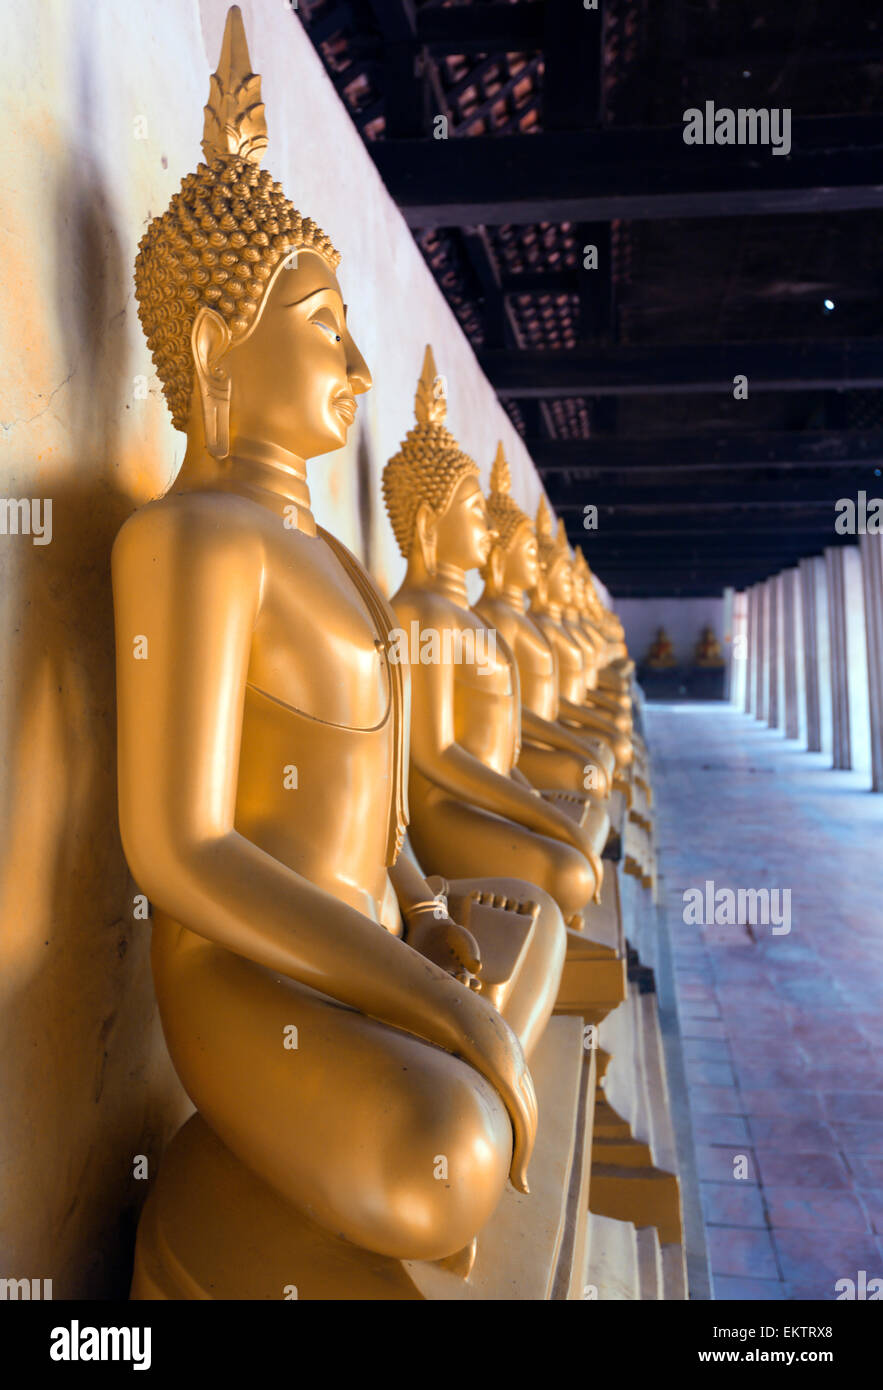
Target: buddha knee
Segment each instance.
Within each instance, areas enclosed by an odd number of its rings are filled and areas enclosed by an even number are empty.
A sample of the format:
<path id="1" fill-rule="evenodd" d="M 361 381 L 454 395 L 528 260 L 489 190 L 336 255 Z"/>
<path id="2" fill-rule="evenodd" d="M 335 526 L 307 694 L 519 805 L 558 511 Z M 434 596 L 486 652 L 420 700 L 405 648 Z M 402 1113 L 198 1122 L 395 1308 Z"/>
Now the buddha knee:
<path id="1" fill-rule="evenodd" d="M 596 888 L 595 874 L 589 862 L 584 855 L 574 848 L 561 844 L 556 879 L 555 899 L 566 923 L 581 912 L 592 899 Z"/>
<path id="2" fill-rule="evenodd" d="M 398 1258 L 439 1259 L 463 1249 L 493 1215 L 507 1182 L 512 1150 L 511 1122 L 500 1099 L 484 1079 L 460 1062 L 450 1058 L 452 1073 L 439 1083 L 439 1077 L 428 1076 L 414 1092 L 399 1129 L 396 1164 L 389 1166 L 389 1188 L 384 1199 L 388 1228 L 385 1252 Z"/>
<path id="3" fill-rule="evenodd" d="M 614 752 L 617 764 L 625 769 L 633 763 L 634 753 L 630 740 L 623 738 L 619 738 L 614 743 Z"/>

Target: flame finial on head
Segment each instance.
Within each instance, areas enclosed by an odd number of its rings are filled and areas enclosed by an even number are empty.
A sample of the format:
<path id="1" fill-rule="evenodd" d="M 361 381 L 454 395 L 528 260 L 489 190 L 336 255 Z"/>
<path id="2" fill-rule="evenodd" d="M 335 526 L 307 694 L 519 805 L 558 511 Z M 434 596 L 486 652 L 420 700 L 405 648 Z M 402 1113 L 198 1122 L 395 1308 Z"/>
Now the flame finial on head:
<path id="1" fill-rule="evenodd" d="M 541 495 L 537 510 L 536 523 L 536 529 L 538 538 L 551 540 L 554 529 L 554 522 L 550 507 L 545 495 Z"/>
<path id="2" fill-rule="evenodd" d="M 205 118 L 202 148 L 207 161 L 232 154 L 258 166 L 267 146 L 267 130 L 261 93 L 261 78 L 252 72 L 242 15 L 239 6 L 233 5 L 228 11 L 218 69 L 211 77 L 209 102 L 204 109 Z"/>
<path id="3" fill-rule="evenodd" d="M 499 440 L 491 471 L 490 482 L 491 492 L 502 496 L 511 494 L 512 479 L 510 467 L 506 458 L 502 442 Z"/>
<path id="4" fill-rule="evenodd" d="M 499 442 L 491 472 L 489 493 L 487 499 L 488 513 L 492 528 L 497 533 L 498 539 L 496 543 L 506 550 L 522 524 L 530 525 L 530 519 L 511 496 L 511 470 L 505 455 L 502 442 Z"/>
<path id="5" fill-rule="evenodd" d="M 537 511 L 536 526 L 540 565 L 544 572 L 549 573 L 554 565 L 563 559 L 570 561 L 570 550 L 563 521 L 559 521 L 556 534 L 555 519 L 545 495 L 541 496 Z"/>
<path id="6" fill-rule="evenodd" d="M 444 424 L 447 413 L 446 391 L 444 379 L 438 374 L 431 345 L 427 345 L 425 350 L 423 368 L 419 378 L 415 398 L 415 417 L 418 425 Z"/>

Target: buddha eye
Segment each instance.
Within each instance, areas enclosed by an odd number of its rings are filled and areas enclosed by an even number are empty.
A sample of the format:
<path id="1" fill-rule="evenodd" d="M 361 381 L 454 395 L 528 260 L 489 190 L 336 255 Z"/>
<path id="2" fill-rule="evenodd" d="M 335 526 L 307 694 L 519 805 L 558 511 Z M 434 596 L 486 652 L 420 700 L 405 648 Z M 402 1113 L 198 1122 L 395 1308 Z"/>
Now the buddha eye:
<path id="1" fill-rule="evenodd" d="M 312 316 L 310 321 L 328 335 L 331 340 L 338 343 L 343 339 L 339 331 L 339 327 L 331 311 L 327 309 L 320 309 Z"/>

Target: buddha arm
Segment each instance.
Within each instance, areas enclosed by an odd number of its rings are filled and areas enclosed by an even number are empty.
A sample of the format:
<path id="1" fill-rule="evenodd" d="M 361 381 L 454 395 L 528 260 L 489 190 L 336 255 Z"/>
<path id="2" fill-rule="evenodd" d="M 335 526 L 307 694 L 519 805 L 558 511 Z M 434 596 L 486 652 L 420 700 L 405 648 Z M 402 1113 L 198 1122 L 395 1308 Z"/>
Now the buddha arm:
<path id="1" fill-rule="evenodd" d="M 526 707 L 522 705 L 522 730 L 524 735 L 530 739 L 545 743 L 554 748 L 575 753 L 596 766 L 596 762 L 592 755 L 591 749 L 587 747 L 578 734 L 560 723 L 547 720 Z M 600 769 L 603 779 L 602 794 L 609 794 L 609 784 L 605 773 Z"/>
<path id="2" fill-rule="evenodd" d="M 411 759 L 426 779 L 451 795 L 518 823 L 540 834 L 565 841 L 585 853 L 587 846 L 582 830 L 561 811 L 535 794 L 534 789 L 489 767 L 456 741 L 454 726 L 454 673 L 450 663 L 420 664 L 411 666 L 412 697 Z"/>
<path id="3" fill-rule="evenodd" d="M 117 646 L 120 825 L 125 852 L 135 879 L 154 904 L 176 921 L 215 944 L 466 1058 L 498 1086 L 519 1132 L 525 1129 L 512 1107 L 513 1086 L 504 1077 L 514 1047 L 506 1025 L 455 980 L 377 924 L 271 856 L 234 829 L 239 750 L 247 670 L 264 575 L 261 545 L 217 497 L 189 506 L 163 504 L 135 515 L 119 534 L 112 560 Z M 149 646 L 146 661 L 133 657 L 133 639 L 145 635 Z"/>
<path id="4" fill-rule="evenodd" d="M 602 713 L 589 705 L 578 704 L 561 695 L 559 702 L 559 717 L 579 724 L 587 728 L 609 732 L 611 737 L 616 737 L 619 733 L 611 721 L 606 720 Z"/>
<path id="5" fill-rule="evenodd" d="M 511 778 L 522 786 L 528 789 L 535 795 L 540 794 L 533 786 L 531 782 L 519 768 L 515 765 L 512 769 L 510 774 Z"/>

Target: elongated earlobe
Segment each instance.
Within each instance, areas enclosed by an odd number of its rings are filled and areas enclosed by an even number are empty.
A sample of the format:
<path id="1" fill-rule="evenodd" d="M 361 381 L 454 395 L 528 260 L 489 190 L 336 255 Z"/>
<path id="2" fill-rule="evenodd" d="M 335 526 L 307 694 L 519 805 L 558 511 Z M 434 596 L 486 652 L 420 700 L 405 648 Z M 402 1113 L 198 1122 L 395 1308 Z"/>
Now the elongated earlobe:
<path id="1" fill-rule="evenodd" d="M 227 458 L 230 451 L 230 406 L 232 391 L 232 379 L 219 363 L 231 342 L 230 332 L 223 318 L 213 309 L 202 307 L 196 315 L 191 335 L 191 343 L 203 417 L 205 443 L 208 452 L 217 459 Z"/>
<path id="2" fill-rule="evenodd" d="M 500 592 L 503 588 L 505 564 L 505 558 L 502 546 L 498 544 L 493 544 L 488 561 L 488 578 L 492 589 L 496 592 Z"/>
<path id="3" fill-rule="evenodd" d="M 416 519 L 416 538 L 420 548 L 424 565 L 429 575 L 435 575 L 437 571 L 437 524 L 435 515 L 431 508 L 424 501 L 418 508 Z"/>

